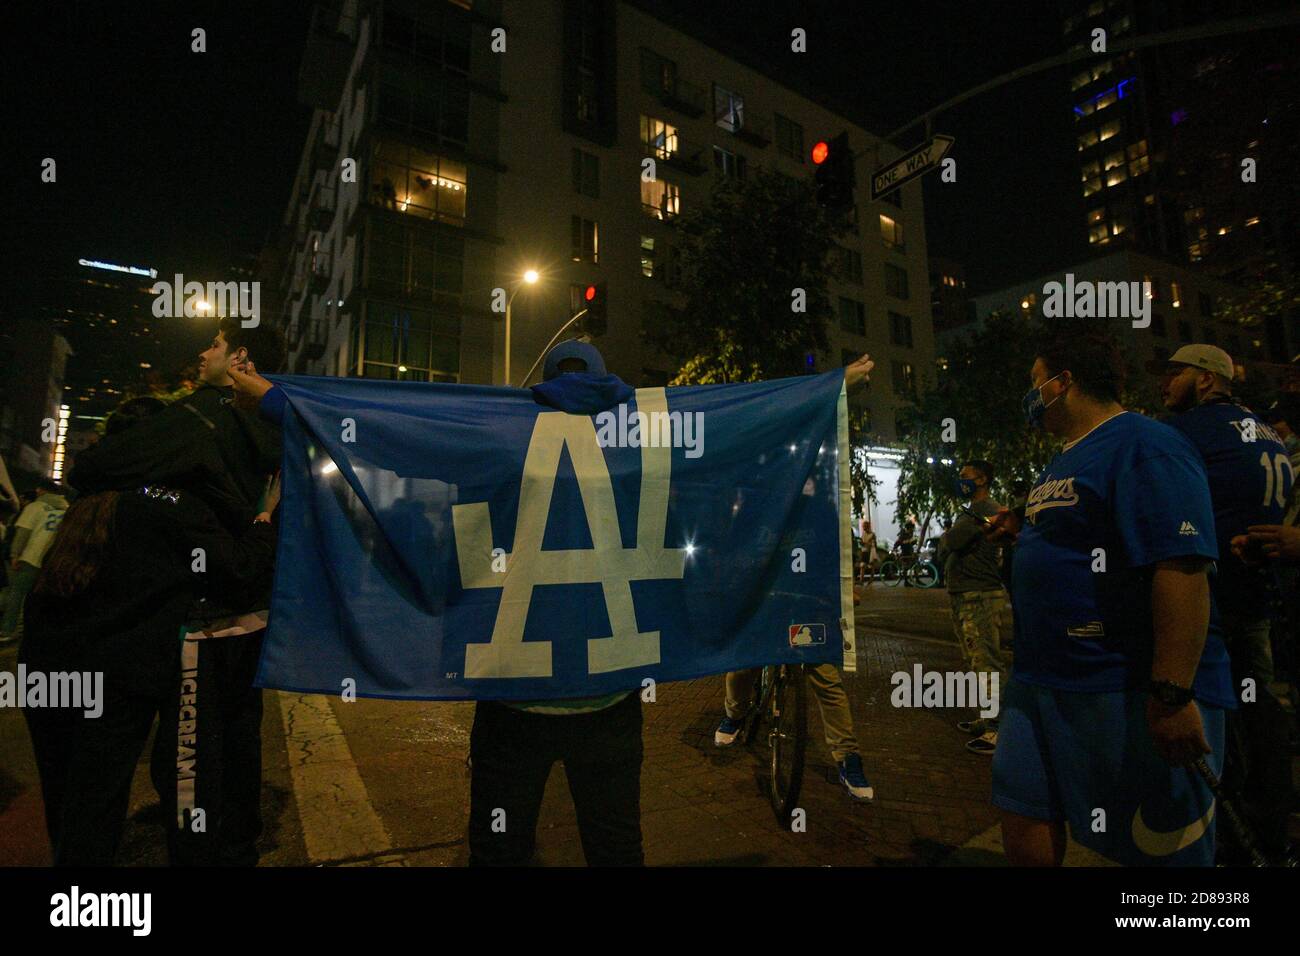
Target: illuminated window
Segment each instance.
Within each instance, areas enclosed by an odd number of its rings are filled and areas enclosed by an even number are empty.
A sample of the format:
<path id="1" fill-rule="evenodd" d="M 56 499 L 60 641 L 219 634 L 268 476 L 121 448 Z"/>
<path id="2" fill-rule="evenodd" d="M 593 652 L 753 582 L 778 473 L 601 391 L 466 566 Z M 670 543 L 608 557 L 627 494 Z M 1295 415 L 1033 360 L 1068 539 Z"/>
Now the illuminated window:
<path id="1" fill-rule="evenodd" d="M 1088 225 L 1092 225 L 1104 221 L 1106 217 L 1104 207 L 1095 209 L 1089 211 L 1087 218 Z"/>
<path id="2" fill-rule="evenodd" d="M 1094 129 L 1083 134 L 1078 137 L 1078 150 L 1082 151 L 1098 143 L 1098 131 Z"/>
<path id="3" fill-rule="evenodd" d="M 1159 301 L 1159 282 L 1158 278 L 1148 274 L 1149 275 L 1143 275 L 1142 280 L 1146 298 L 1155 301 Z"/>
<path id="4" fill-rule="evenodd" d="M 1170 281 L 1170 300 L 1172 308 L 1181 308 L 1181 290 L 1179 284 L 1175 281 Z"/>
<path id="5" fill-rule="evenodd" d="M 1147 155 L 1148 151 L 1147 141 L 1144 139 L 1131 144 L 1127 148 L 1127 153 L 1128 159 L 1132 160 L 1141 156 Z"/>
<path id="6" fill-rule="evenodd" d="M 1124 161 L 1124 152 L 1120 150 L 1106 156 L 1103 165 L 1103 170 L 1109 170 L 1123 165 Z"/>
<path id="7" fill-rule="evenodd" d="M 655 261 L 655 238 L 643 236 L 640 239 L 640 254 L 642 275 L 651 278 L 656 278 Z"/>
<path id="8" fill-rule="evenodd" d="M 679 147 L 676 127 L 658 119 L 641 115 L 640 120 L 640 132 L 642 145 L 655 157 L 661 159 L 671 159 L 677 152 Z"/>
<path id="9" fill-rule="evenodd" d="M 896 220 L 884 214 L 880 214 L 879 219 L 882 238 L 885 244 L 892 247 L 901 249 L 904 245 L 902 224 Z"/>
<path id="10" fill-rule="evenodd" d="M 1101 188 L 1101 177 L 1096 177 L 1085 182 L 1083 190 L 1083 194 L 1085 198 L 1099 192 Z"/>
<path id="11" fill-rule="evenodd" d="M 714 89 L 714 116 L 716 125 L 724 130 L 735 132 L 744 126 L 744 102 L 741 96 L 715 84 Z"/>
<path id="12" fill-rule="evenodd" d="M 1113 61 L 1107 60 L 1093 67 L 1091 76 L 1094 81 L 1111 73 L 1113 69 Z"/>
<path id="13" fill-rule="evenodd" d="M 1077 74 L 1072 78 L 1071 85 L 1071 90 L 1077 90 L 1087 85 L 1092 79 L 1091 73 L 1086 70 Z"/>
<path id="14" fill-rule="evenodd" d="M 1081 168 L 1083 182 L 1100 175 L 1100 167 L 1098 162 L 1095 160 L 1085 164 Z"/>
<path id="15" fill-rule="evenodd" d="M 1118 101 L 1118 93 L 1114 90 L 1109 90 L 1096 100 L 1095 110 L 1103 110 Z"/>
<path id="16" fill-rule="evenodd" d="M 1257 216 L 1253 216 L 1246 219 L 1245 224 L 1248 227 L 1258 225 L 1261 219 Z"/>
<path id="17" fill-rule="evenodd" d="M 1123 182 L 1127 179 L 1127 174 L 1123 166 L 1111 170 L 1107 173 L 1106 184 L 1109 187 L 1117 185 Z"/>
<path id="18" fill-rule="evenodd" d="M 372 202 L 383 207 L 423 218 L 434 219 L 453 224 L 463 224 L 466 210 L 466 164 L 443 158 L 418 148 L 379 140 L 375 146 L 370 178 Z"/>
<path id="19" fill-rule="evenodd" d="M 676 184 L 660 180 L 641 182 L 641 193 L 643 212 L 654 218 L 664 220 L 675 218 L 680 213 L 680 187 Z"/>
<path id="20" fill-rule="evenodd" d="M 1122 128 L 1122 120 L 1117 119 L 1108 122 L 1099 128 L 1099 137 L 1100 141 L 1105 141 L 1119 134 Z"/>
<path id="21" fill-rule="evenodd" d="M 1120 220 L 1121 221 L 1116 221 L 1111 224 L 1111 235 L 1117 237 L 1126 231 L 1127 225 L 1124 221 Z"/>

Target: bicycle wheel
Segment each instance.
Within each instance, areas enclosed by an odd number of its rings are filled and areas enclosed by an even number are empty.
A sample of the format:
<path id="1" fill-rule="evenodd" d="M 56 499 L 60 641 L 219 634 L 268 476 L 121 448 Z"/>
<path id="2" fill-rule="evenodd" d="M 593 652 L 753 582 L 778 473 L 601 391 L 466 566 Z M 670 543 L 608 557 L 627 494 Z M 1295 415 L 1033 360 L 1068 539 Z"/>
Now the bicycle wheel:
<path id="1" fill-rule="evenodd" d="M 775 668 L 768 666 L 761 669 L 759 679 L 755 681 L 754 687 L 751 695 L 751 703 L 743 734 L 743 742 L 745 746 L 751 745 L 756 737 L 761 725 L 766 722 L 768 694 L 772 684 L 772 675 Z"/>
<path id="2" fill-rule="evenodd" d="M 807 690 L 804 670 L 801 665 L 783 665 L 779 669 L 773 686 L 769 711 L 771 715 L 771 728 L 769 738 L 771 754 L 769 789 L 770 801 L 779 826 L 789 829 L 791 822 L 791 812 L 796 808 L 803 775 L 807 737 Z"/>
<path id="3" fill-rule="evenodd" d="M 939 575 L 937 567 L 929 561 L 921 561 L 912 569 L 913 583 L 917 586 L 924 589 L 932 588 L 938 583 Z"/>
<path id="4" fill-rule="evenodd" d="M 899 564 L 893 561 L 887 561 L 881 564 L 879 571 L 879 575 L 883 583 L 887 586 L 896 586 L 902 583 L 903 577 L 902 570 Z"/>

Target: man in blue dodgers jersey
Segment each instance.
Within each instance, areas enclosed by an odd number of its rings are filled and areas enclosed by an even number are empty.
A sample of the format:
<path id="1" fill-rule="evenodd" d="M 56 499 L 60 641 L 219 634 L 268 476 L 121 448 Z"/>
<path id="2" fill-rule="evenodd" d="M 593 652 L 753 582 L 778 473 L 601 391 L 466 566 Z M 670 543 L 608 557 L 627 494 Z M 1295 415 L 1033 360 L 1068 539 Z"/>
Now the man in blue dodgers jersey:
<path id="1" fill-rule="evenodd" d="M 1015 653 L 1012 678 L 1002 701 L 999 742 L 993 763 L 993 803 L 1001 810 L 1004 847 L 1013 864 L 1058 866 L 1064 857 L 1066 821 L 1075 840 L 1116 862 L 1135 865 L 1210 865 L 1214 856 L 1214 805 L 1211 792 L 1190 765 L 1204 754 L 1217 773 L 1223 762 L 1224 709 L 1234 705 L 1228 661 L 1214 618 L 1206 572 L 1217 555 L 1208 483 L 1197 451 L 1180 432 L 1125 409 L 1119 402 L 1123 362 L 1113 343 L 1095 331 L 1060 333 L 1040 346 L 1023 403 L 1028 421 L 1066 442 L 1028 494 L 1023 532 L 1013 512 L 1002 512 L 992 520 L 994 538 L 1018 536 L 1014 561 Z"/>
<path id="2" fill-rule="evenodd" d="M 1281 436 L 1231 396 L 1235 369 L 1230 355 L 1213 345 L 1185 345 L 1164 363 L 1151 363 L 1148 371 L 1161 373 L 1160 388 L 1165 407 L 1176 414 L 1167 423 L 1186 434 L 1200 454 L 1206 468 L 1214 512 L 1219 561 L 1211 585 L 1231 663 L 1235 688 L 1242 696 L 1240 709 L 1229 717 L 1224 787 L 1244 795 L 1265 853 L 1284 853 L 1291 790 L 1285 714 L 1269 689 L 1274 673 L 1270 641 L 1276 586 L 1272 567 L 1250 566 L 1232 553 L 1231 540 L 1252 526 L 1281 523 L 1294 481 L 1291 462 Z M 1254 683 L 1253 690 L 1245 692 L 1247 678 Z"/>

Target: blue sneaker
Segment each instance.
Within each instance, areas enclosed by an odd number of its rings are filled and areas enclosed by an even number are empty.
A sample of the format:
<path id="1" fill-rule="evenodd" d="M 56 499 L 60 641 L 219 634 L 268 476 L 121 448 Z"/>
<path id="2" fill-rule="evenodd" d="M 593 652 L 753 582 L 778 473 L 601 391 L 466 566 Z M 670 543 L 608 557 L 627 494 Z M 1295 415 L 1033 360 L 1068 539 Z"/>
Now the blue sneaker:
<path id="1" fill-rule="evenodd" d="M 864 773 L 860 754 L 849 754 L 838 764 L 840 781 L 845 787 L 853 799 L 860 802 L 868 802 L 874 800 L 874 790 Z"/>
<path id="2" fill-rule="evenodd" d="M 743 718 L 738 720 L 724 715 L 715 733 L 714 741 L 716 747 L 729 747 L 733 745 L 743 727 Z"/>

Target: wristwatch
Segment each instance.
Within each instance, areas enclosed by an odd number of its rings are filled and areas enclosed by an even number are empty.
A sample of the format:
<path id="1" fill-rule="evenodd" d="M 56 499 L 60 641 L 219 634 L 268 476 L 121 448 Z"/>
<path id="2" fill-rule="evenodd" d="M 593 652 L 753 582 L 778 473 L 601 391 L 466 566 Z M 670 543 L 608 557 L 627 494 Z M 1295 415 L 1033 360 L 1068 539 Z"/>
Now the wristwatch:
<path id="1" fill-rule="evenodd" d="M 1192 690 L 1169 681 L 1153 680 L 1148 684 L 1148 692 L 1159 702 L 1169 707 L 1182 707 L 1192 701 L 1194 696 Z"/>

